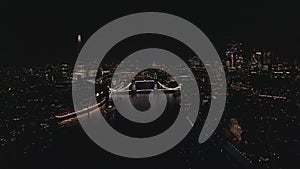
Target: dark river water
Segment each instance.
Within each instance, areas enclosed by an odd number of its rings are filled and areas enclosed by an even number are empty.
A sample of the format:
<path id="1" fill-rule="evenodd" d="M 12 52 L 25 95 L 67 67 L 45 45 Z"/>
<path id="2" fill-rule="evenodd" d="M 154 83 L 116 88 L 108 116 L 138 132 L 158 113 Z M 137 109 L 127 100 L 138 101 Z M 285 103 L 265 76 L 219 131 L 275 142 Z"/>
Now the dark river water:
<path id="1" fill-rule="evenodd" d="M 18 168 L 31 169 L 35 168 L 44 169 L 49 169 L 100 168 L 126 168 L 136 169 L 141 168 L 145 169 L 174 168 L 178 169 L 201 168 L 236 168 L 230 157 L 220 151 L 220 147 L 210 140 L 203 144 L 198 143 L 197 131 L 192 130 L 188 136 L 180 143 L 172 149 L 160 155 L 154 157 L 139 159 L 125 158 L 110 153 L 104 150 L 93 142 L 85 133 L 79 124 L 75 119 L 66 127 L 60 129 L 52 139 L 55 141 L 45 150 L 41 152 L 35 153 L 20 157 L 11 161 L 5 161 L 4 168 Z M 168 102 L 165 110 L 160 117 L 152 122 L 145 124 L 135 123 L 126 119 L 115 110 L 106 116 L 107 122 L 118 131 L 124 134 L 134 137 L 149 137 L 161 133 L 169 127 L 170 127 L 177 117 L 180 106 L 178 98 L 173 96 L 172 94 L 168 94 L 167 97 Z M 150 106 L 147 94 L 140 94 L 131 98 L 132 103 L 138 110 L 147 110 Z"/>

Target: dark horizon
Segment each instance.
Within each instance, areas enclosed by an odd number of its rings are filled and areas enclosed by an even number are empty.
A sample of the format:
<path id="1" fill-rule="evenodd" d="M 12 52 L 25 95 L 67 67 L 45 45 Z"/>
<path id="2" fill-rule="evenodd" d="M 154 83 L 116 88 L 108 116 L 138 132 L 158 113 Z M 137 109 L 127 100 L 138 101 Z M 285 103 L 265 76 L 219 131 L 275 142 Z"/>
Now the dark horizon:
<path id="1" fill-rule="evenodd" d="M 77 57 L 76 35 L 81 33 L 84 42 L 96 31 L 102 26 L 111 21 L 125 15 L 138 12 L 151 11 L 158 11 L 173 14 L 188 20 L 197 26 L 205 33 L 215 46 L 220 55 L 225 51 L 226 42 L 233 40 L 242 42 L 245 50 L 248 51 L 254 48 L 266 49 L 272 51 L 274 55 L 291 62 L 299 56 L 297 50 L 300 45 L 300 22 L 296 22 L 300 17 L 300 12 L 296 10 L 296 5 L 289 3 L 282 4 L 273 2 L 250 2 L 241 4 L 236 2 L 224 2 L 221 4 L 206 3 L 202 6 L 191 4 L 154 4 L 133 4 L 107 5 L 99 6 L 87 3 L 81 4 L 74 3 L 70 4 L 48 4 L 35 7 L 36 4 L 15 5 L 9 4 L 2 6 L 1 9 L 4 13 L 4 23 L 1 28 L 2 37 L 1 46 L 1 51 L 2 58 L 1 65 L 28 65 L 69 62 L 74 64 Z"/>

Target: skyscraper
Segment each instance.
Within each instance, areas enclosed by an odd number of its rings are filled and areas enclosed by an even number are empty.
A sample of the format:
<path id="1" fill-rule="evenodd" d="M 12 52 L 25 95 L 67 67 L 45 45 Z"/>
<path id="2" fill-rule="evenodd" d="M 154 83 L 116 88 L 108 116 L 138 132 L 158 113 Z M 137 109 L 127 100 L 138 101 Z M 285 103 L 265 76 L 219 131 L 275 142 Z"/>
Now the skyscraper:
<path id="1" fill-rule="evenodd" d="M 268 72 L 270 71 L 273 58 L 272 57 L 272 52 L 264 50 L 254 49 L 253 48 L 250 58 L 250 68 L 251 72 L 257 74 L 255 73 Z"/>
<path id="2" fill-rule="evenodd" d="M 231 41 L 227 44 L 226 53 L 225 51 L 226 59 L 226 64 L 229 69 L 241 69 L 243 66 L 244 62 L 242 46 L 242 43 L 235 41 Z"/>
<path id="3" fill-rule="evenodd" d="M 77 37 L 77 53 L 79 54 L 80 51 L 82 46 L 82 41 L 81 34 L 78 34 Z"/>

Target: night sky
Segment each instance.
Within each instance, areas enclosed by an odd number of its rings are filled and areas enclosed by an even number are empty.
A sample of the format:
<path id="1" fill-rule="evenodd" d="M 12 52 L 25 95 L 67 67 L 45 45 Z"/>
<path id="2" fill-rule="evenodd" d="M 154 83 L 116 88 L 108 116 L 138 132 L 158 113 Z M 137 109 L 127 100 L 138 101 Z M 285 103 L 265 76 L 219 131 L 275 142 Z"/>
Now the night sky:
<path id="1" fill-rule="evenodd" d="M 255 48 L 270 50 L 275 54 L 286 60 L 293 60 L 297 57 L 300 57 L 298 50 L 300 47 L 300 14 L 299 5 L 286 2 L 282 3 L 266 2 L 259 2 L 249 1 L 247 4 L 242 1 L 228 1 L 220 3 L 196 3 L 192 4 L 187 1 L 179 3 L 170 2 L 140 1 L 140 3 L 116 2 L 94 4 L 83 1 L 76 3 L 71 1 L 64 4 L 59 3 L 53 4 L 40 3 L 24 4 L 11 4 L 5 3 L 0 5 L 1 15 L 1 42 L 0 46 L 1 64 L 6 65 L 16 64 L 18 65 L 59 63 L 63 62 L 74 63 L 77 57 L 76 44 L 76 34 L 81 33 L 83 42 L 102 26 L 112 20 L 128 14 L 147 11 L 155 11 L 164 12 L 177 15 L 188 20 L 198 26 L 209 38 L 215 46 L 219 53 L 223 52 L 227 41 L 234 40 L 243 42 L 245 49 L 248 50 Z"/>

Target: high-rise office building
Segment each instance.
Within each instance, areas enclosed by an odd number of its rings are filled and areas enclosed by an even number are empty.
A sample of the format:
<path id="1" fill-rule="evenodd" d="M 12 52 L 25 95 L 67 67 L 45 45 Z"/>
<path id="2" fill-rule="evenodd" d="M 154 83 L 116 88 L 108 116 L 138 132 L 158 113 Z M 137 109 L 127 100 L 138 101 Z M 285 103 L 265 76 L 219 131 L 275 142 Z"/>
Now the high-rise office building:
<path id="1" fill-rule="evenodd" d="M 231 41 L 227 44 L 226 53 L 225 51 L 226 59 L 226 66 L 230 69 L 240 69 L 242 68 L 244 64 L 244 60 L 242 47 L 242 43 L 235 41 Z"/>
<path id="2" fill-rule="evenodd" d="M 269 72 L 271 68 L 272 62 L 273 61 L 272 52 L 263 50 L 255 49 L 253 49 L 250 58 L 250 70 L 253 74 L 257 74 L 263 72 Z"/>

